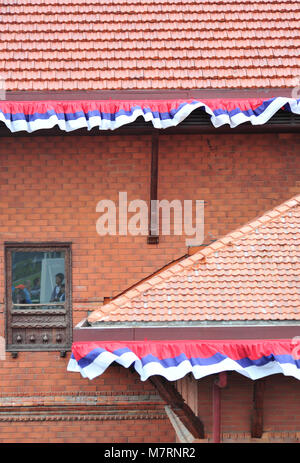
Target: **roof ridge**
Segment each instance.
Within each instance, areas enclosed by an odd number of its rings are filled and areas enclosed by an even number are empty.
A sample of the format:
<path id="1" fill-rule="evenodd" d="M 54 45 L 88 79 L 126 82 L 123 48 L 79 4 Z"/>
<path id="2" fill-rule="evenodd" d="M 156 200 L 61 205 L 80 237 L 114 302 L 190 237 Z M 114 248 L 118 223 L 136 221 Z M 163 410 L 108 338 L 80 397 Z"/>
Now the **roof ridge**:
<path id="1" fill-rule="evenodd" d="M 178 271 L 190 266 L 206 258 L 213 253 L 231 244 L 235 241 L 250 234 L 259 227 L 273 221 L 295 207 L 300 205 L 300 193 L 281 204 L 269 210 L 262 215 L 248 222 L 244 225 L 227 234 L 209 245 L 204 249 L 199 251 L 183 260 L 171 266 L 167 269 L 136 286 L 132 289 L 130 289 L 114 300 L 107 304 L 102 306 L 89 315 L 88 320 L 90 322 L 97 322 L 97 313 L 112 313 L 121 306 L 126 306 L 132 298 L 146 291 L 155 285 L 170 277 Z"/>
<path id="2" fill-rule="evenodd" d="M 299 205 L 300 205 L 300 193 L 281 204 L 267 211 L 262 215 L 255 218 L 251 220 L 241 227 L 236 228 L 234 231 L 230 232 L 216 241 L 209 245 L 206 249 L 196 252 L 192 257 L 196 256 L 198 253 L 202 253 L 203 256 L 206 257 L 211 254 L 217 250 L 229 245 L 234 241 L 239 239 L 249 234 L 254 231 L 259 227 L 273 221 L 284 214 L 291 209 Z"/>

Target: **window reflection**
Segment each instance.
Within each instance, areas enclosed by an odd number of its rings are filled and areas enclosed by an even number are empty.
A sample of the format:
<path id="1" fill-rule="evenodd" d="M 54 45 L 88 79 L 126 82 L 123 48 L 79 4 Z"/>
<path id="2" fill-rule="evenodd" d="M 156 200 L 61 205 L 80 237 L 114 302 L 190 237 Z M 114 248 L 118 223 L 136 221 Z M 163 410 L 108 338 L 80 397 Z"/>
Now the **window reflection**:
<path id="1" fill-rule="evenodd" d="M 59 251 L 44 252 L 38 251 L 16 251 L 12 253 L 12 299 L 14 304 L 45 304 L 49 303 L 54 304 L 59 302 L 64 303 L 65 299 L 65 251 Z"/>
<path id="2" fill-rule="evenodd" d="M 63 273 L 59 273 L 55 275 L 55 283 L 56 283 L 51 296 L 50 302 L 55 302 L 64 301 L 65 299 L 65 286 L 63 282 L 64 282 L 64 275 Z"/>

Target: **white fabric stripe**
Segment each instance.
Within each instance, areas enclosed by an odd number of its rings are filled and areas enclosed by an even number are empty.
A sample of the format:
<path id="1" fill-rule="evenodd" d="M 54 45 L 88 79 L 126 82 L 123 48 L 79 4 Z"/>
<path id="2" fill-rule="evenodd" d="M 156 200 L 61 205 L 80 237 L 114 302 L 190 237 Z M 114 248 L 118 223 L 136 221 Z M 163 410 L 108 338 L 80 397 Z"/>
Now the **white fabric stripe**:
<path id="1" fill-rule="evenodd" d="M 78 364 L 75 359 L 71 359 L 68 365 L 68 371 L 84 372 L 85 376 L 90 379 L 94 379 L 95 377 L 100 375 L 109 367 L 111 363 L 115 362 L 127 368 L 134 362 L 139 360 L 135 354 L 131 352 L 126 352 L 120 357 L 112 353 L 105 351 L 98 355 L 93 362 L 86 367 L 82 369 Z M 73 369 L 74 367 L 73 360 L 77 363 L 77 368 Z"/>
<path id="2" fill-rule="evenodd" d="M 265 111 L 258 116 L 253 115 L 249 117 L 245 115 L 241 112 L 231 117 L 227 114 L 223 114 L 215 116 L 211 108 L 200 101 L 194 104 L 187 103 L 177 112 L 173 119 L 161 120 L 158 118 L 154 118 L 153 113 L 149 112 L 144 114 L 143 110 L 138 108 L 134 110 L 132 116 L 121 115 L 114 121 L 103 119 L 99 116 L 92 116 L 87 120 L 84 116 L 77 119 L 68 121 L 59 119 L 55 114 L 46 119 L 37 119 L 34 121 L 28 122 L 24 120 L 18 120 L 13 122 L 5 118 L 3 113 L 0 111 L 0 119 L 7 127 L 11 132 L 24 131 L 31 132 L 42 129 L 51 129 L 57 124 L 61 130 L 68 132 L 82 128 L 90 130 L 95 127 L 99 127 L 99 130 L 114 130 L 122 126 L 133 122 L 141 115 L 146 122 L 152 122 L 153 126 L 158 129 L 163 129 L 176 126 L 186 118 L 191 112 L 200 107 L 203 107 L 207 114 L 211 115 L 211 122 L 216 128 L 228 123 L 231 129 L 245 122 L 251 122 L 252 125 L 261 125 L 265 123 L 282 107 L 289 102 L 291 110 L 294 114 L 300 114 L 300 102 L 293 98 L 277 97 L 272 102 Z"/>
<path id="3" fill-rule="evenodd" d="M 280 373 L 286 376 L 292 376 L 300 380 L 300 371 L 295 364 L 287 363 L 280 363 L 276 361 L 269 362 L 263 366 L 258 366 L 254 365 L 243 368 L 234 360 L 227 358 L 216 364 L 202 366 L 200 365 L 192 366 L 189 360 L 182 361 L 178 366 L 165 368 L 159 362 L 150 362 L 143 367 L 140 359 L 132 352 L 127 352 L 119 357 L 109 352 L 103 352 L 89 365 L 85 368 L 81 369 L 75 359 L 70 359 L 68 366 L 68 371 L 79 372 L 85 377 L 92 379 L 102 374 L 109 366 L 113 361 L 127 368 L 132 364 L 139 375 L 142 381 L 146 381 L 151 375 L 161 375 L 171 382 L 182 378 L 189 373 L 193 374 L 196 380 L 209 375 L 225 371 L 235 371 L 253 380 L 271 375 Z"/>

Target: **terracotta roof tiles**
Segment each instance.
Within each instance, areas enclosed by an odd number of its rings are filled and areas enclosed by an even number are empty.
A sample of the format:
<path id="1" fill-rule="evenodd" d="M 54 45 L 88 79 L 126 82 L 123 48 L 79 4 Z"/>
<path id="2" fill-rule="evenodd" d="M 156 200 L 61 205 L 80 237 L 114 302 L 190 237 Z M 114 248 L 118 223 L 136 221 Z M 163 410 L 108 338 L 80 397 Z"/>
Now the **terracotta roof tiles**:
<path id="1" fill-rule="evenodd" d="M 141 283 L 92 313 L 88 319 L 90 323 L 109 322 L 185 321 L 240 320 L 300 320 L 300 194 L 242 227 L 156 275 Z"/>
<path id="2" fill-rule="evenodd" d="M 152 0 L 145 2 L 138 0 L 92 0 L 19 0 L 2 0 L 0 7 L 1 28 L 0 41 L 0 76 L 5 79 L 7 90 L 81 90 L 158 89 L 294 87 L 296 78 L 300 75 L 299 36 L 300 5 L 298 1 L 285 1 L 265 0 L 253 2 L 246 0 L 184 0 Z"/>

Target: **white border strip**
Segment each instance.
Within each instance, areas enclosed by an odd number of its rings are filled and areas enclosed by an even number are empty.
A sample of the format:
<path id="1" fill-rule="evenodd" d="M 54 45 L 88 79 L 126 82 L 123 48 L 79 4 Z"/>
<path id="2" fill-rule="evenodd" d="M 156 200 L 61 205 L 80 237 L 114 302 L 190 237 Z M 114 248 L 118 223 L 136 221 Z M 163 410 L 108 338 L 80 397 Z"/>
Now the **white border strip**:
<path id="1" fill-rule="evenodd" d="M 84 368 L 80 368 L 76 360 L 71 358 L 68 365 L 67 370 L 74 372 L 80 372 L 83 377 L 87 377 L 91 380 L 105 372 L 105 371 L 114 361 L 126 368 L 133 364 L 134 368 L 140 376 L 141 381 L 145 381 L 150 377 L 154 375 L 161 375 L 171 382 L 182 378 L 191 372 L 196 380 L 212 374 L 219 373 L 223 371 L 235 371 L 253 380 L 280 373 L 286 376 L 292 376 L 300 381 L 300 371 L 297 366 L 291 363 L 280 363 L 277 361 L 271 361 L 262 366 L 253 365 L 245 368 L 241 367 L 238 362 L 229 358 L 224 359 L 220 362 L 210 365 L 200 365 L 192 366 L 189 360 L 182 361 L 178 366 L 165 368 L 160 363 L 155 361 L 148 363 L 143 367 L 140 359 L 132 352 L 126 352 L 119 357 L 112 353 L 105 351 L 98 355 L 93 362 Z"/>

